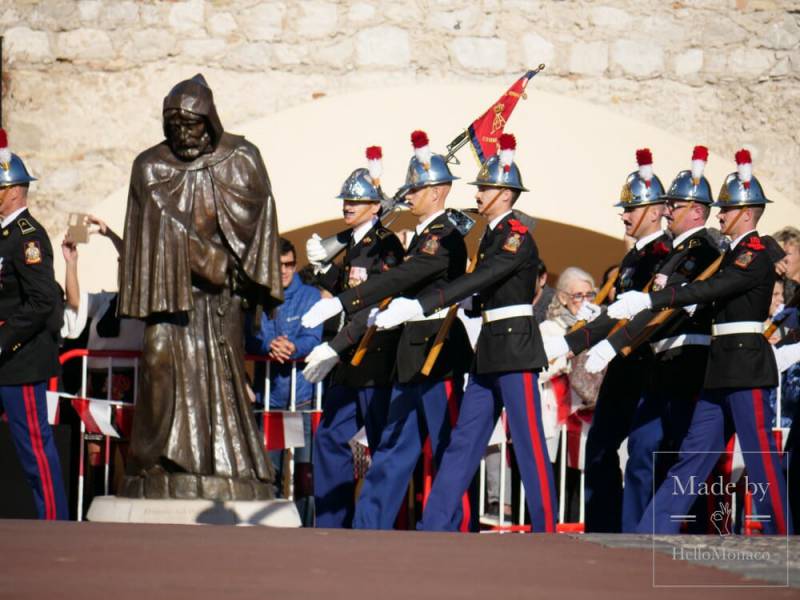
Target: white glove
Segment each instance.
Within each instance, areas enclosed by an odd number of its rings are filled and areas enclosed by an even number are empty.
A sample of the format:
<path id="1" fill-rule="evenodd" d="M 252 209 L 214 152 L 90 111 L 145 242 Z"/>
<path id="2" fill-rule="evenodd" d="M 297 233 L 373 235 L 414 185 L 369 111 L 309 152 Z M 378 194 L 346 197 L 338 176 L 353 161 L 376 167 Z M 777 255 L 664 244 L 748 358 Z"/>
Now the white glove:
<path id="1" fill-rule="evenodd" d="M 315 233 L 306 241 L 306 251 L 307 257 L 310 263 L 315 266 L 320 266 L 323 261 L 328 257 L 321 243 L 321 237 Z"/>
<path id="2" fill-rule="evenodd" d="M 564 337 L 562 336 L 544 336 L 543 341 L 544 349 L 549 362 L 551 362 L 569 353 L 570 349 Z"/>
<path id="3" fill-rule="evenodd" d="M 591 348 L 588 352 L 584 368 L 589 373 L 597 373 L 603 370 L 616 355 L 616 352 L 608 340 L 603 340 Z"/>
<path id="4" fill-rule="evenodd" d="M 650 309 L 652 304 L 649 294 L 636 291 L 631 291 L 622 294 L 608 309 L 608 315 L 614 319 L 630 319 L 643 310 Z"/>
<path id="5" fill-rule="evenodd" d="M 324 298 L 318 301 L 303 315 L 301 323 L 305 328 L 312 328 L 317 326 L 332 317 L 337 315 L 342 312 L 343 308 L 342 304 L 338 297 Z"/>
<path id="6" fill-rule="evenodd" d="M 779 373 L 781 373 L 800 360 L 800 343 L 796 343 L 794 344 L 788 344 L 778 348 L 772 346 L 776 361 Z"/>
<path id="7" fill-rule="evenodd" d="M 684 306 L 683 309 L 690 317 L 693 316 L 697 308 L 697 304 L 691 304 L 693 305 Z"/>
<path id="8" fill-rule="evenodd" d="M 368 314 L 367 323 L 367 327 L 371 327 L 375 325 L 375 323 L 376 317 L 379 312 L 379 308 L 377 307 L 373 307 Z"/>
<path id="9" fill-rule="evenodd" d="M 576 318 L 580 321 L 584 321 L 588 323 L 592 321 L 602 313 L 602 309 L 599 306 L 588 301 L 584 301 L 576 314 Z"/>
<path id="10" fill-rule="evenodd" d="M 382 329 L 387 329 L 401 324 L 413 318 L 423 316 L 424 312 L 420 303 L 416 300 L 401 297 L 394 299 L 386 309 L 378 314 L 375 320 L 375 324 Z"/>
<path id="11" fill-rule="evenodd" d="M 305 360 L 306 366 L 302 372 L 305 379 L 310 383 L 316 383 L 323 380 L 325 377 L 338 362 L 339 358 L 338 354 L 330 347 L 328 343 L 323 343 L 316 346 L 308 355 Z"/>

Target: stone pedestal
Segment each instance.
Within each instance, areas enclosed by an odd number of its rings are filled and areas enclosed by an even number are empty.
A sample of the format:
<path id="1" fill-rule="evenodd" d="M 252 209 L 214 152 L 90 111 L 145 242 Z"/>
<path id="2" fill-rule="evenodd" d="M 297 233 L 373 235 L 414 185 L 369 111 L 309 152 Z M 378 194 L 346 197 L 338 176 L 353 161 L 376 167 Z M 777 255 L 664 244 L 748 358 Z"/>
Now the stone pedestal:
<path id="1" fill-rule="evenodd" d="M 180 500 L 176 499 L 160 500 L 123 498 L 114 496 L 98 496 L 93 500 L 87 515 L 88 521 L 103 522 L 176 524 L 252 525 L 288 528 L 301 527 L 301 521 L 294 502 L 288 500 L 242 501 L 217 502 L 208 500 Z"/>

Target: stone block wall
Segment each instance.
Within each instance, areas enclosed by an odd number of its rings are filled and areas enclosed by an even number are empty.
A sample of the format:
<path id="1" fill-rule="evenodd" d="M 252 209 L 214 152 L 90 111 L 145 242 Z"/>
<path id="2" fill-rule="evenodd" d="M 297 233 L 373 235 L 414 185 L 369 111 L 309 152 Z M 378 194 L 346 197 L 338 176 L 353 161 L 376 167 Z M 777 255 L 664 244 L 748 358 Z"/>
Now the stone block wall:
<path id="1" fill-rule="evenodd" d="M 753 150 L 757 173 L 767 176 L 778 190 L 799 203 L 800 185 L 800 5 L 794 0 L 306 0 L 258 1 L 254 0 L 0 0 L 0 31 L 4 37 L 3 119 L 13 143 L 42 177 L 34 200 L 47 225 L 60 226 L 67 210 L 82 210 L 126 183 L 133 156 L 160 139 L 160 103 L 172 84 L 201 70 L 213 85 L 224 124 L 228 126 L 328 94 L 429 81 L 497 81 L 498 93 L 527 68 L 546 62 L 546 76 L 537 77 L 536 87 L 604 105 L 711 147 L 727 156 L 744 143 Z"/>

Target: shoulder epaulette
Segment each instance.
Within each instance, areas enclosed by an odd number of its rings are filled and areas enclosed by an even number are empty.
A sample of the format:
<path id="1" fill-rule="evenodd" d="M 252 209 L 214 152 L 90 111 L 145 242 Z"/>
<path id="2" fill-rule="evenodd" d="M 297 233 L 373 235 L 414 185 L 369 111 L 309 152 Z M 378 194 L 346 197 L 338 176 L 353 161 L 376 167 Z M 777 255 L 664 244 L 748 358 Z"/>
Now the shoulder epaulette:
<path id="1" fill-rule="evenodd" d="M 701 241 L 700 240 L 695 238 L 688 241 L 688 248 L 692 248 L 697 247 L 701 245 Z"/>
<path id="2" fill-rule="evenodd" d="M 431 225 L 428 229 L 429 229 L 432 231 L 434 231 L 444 229 L 444 224 L 439 223 Z"/>
<path id="3" fill-rule="evenodd" d="M 394 233 L 390 230 L 386 228 L 381 226 L 376 229 L 376 234 L 379 239 L 383 239 L 392 235 L 394 235 Z"/>
<path id="4" fill-rule="evenodd" d="M 21 218 L 17 220 L 18 227 L 19 226 L 22 234 L 25 235 L 35 232 L 36 228 L 25 218 Z"/>

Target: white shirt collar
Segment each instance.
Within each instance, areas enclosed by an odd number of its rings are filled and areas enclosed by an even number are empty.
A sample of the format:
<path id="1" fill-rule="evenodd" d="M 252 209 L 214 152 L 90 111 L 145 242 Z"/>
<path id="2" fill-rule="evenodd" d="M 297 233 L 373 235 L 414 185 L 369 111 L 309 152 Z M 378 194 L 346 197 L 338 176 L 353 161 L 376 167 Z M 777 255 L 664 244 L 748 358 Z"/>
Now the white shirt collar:
<path id="1" fill-rule="evenodd" d="M 636 250 L 640 250 L 645 247 L 645 246 L 659 237 L 664 233 L 661 229 L 655 232 L 644 237 L 640 238 L 635 242 L 635 246 Z"/>
<path id="2" fill-rule="evenodd" d="M 498 223 L 508 215 L 512 213 L 511 209 L 489 222 L 489 229 L 494 230 Z"/>
<path id="3" fill-rule="evenodd" d="M 23 211 L 27 210 L 27 206 L 23 206 L 13 212 L 2 220 L 2 223 L 0 223 L 0 226 L 4 228 L 13 222 Z"/>
<path id="4" fill-rule="evenodd" d="M 730 250 L 733 250 L 742 239 L 757 231 L 754 229 L 752 229 L 744 233 L 731 242 L 730 246 Z"/>
<path id="5" fill-rule="evenodd" d="M 440 210 L 429 217 L 424 221 L 416 226 L 415 230 L 418 237 L 430 223 L 441 215 L 446 211 Z"/>
<path id="6" fill-rule="evenodd" d="M 354 228 L 352 233 L 353 237 L 353 243 L 356 244 L 360 242 L 369 230 L 371 230 L 378 221 L 378 217 L 373 217 L 371 220 L 366 222 L 359 225 Z"/>
<path id="7" fill-rule="evenodd" d="M 673 247 L 677 247 L 682 242 L 695 233 L 700 230 L 705 228 L 703 226 L 700 226 L 693 228 L 682 233 L 676 237 L 673 241 Z"/>

